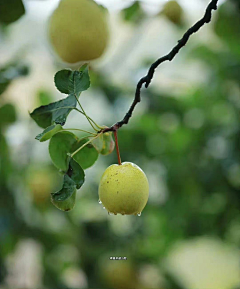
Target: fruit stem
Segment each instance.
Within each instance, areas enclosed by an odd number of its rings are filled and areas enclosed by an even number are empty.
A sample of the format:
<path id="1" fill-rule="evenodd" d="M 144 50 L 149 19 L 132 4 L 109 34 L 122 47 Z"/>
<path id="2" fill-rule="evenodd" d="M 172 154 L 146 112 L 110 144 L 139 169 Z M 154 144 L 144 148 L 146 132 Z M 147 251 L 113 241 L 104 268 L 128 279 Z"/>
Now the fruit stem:
<path id="1" fill-rule="evenodd" d="M 120 154 L 119 147 L 118 143 L 117 130 L 114 130 L 114 134 L 116 146 L 116 148 L 118 159 L 118 164 L 121 165 L 122 165 L 121 160 Z"/>
<path id="2" fill-rule="evenodd" d="M 93 119 L 89 117 L 84 110 L 79 100 L 75 94 L 75 97 L 79 105 L 82 110 L 83 115 L 86 117 L 89 123 L 96 132 L 98 131 L 98 129 L 102 129 L 102 127 L 100 127 L 100 126 L 96 124 L 96 122 L 92 120 Z M 98 128 L 97 130 L 94 126 L 94 125 Z"/>

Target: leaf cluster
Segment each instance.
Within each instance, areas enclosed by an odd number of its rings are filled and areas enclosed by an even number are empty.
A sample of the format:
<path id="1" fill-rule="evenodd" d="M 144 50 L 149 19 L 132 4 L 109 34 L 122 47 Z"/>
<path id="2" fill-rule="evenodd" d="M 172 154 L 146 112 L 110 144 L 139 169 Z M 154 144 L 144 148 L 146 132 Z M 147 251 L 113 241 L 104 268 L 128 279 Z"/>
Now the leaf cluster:
<path id="1" fill-rule="evenodd" d="M 65 69 L 57 72 L 54 78 L 56 88 L 62 93 L 67 95 L 67 97 L 55 102 L 36 108 L 30 115 L 35 122 L 41 127 L 44 128 L 43 132 L 37 135 L 36 139 L 42 142 L 49 140 L 49 153 L 53 163 L 60 172 L 64 174 L 62 189 L 57 192 L 52 194 L 51 198 L 54 205 L 61 210 L 68 211 L 74 207 L 76 196 L 76 191 L 81 188 L 85 180 L 85 175 L 84 170 L 92 166 L 98 158 L 99 154 L 105 155 L 111 153 L 114 148 L 114 142 L 112 138 L 112 133 L 102 134 L 100 128 L 91 118 L 87 116 L 79 100 L 81 93 L 90 87 L 90 80 L 88 68 L 85 64 L 79 71 L 74 71 Z M 72 110 L 76 110 L 86 117 L 91 125 L 95 129 L 95 133 L 79 129 L 63 129 L 68 116 Z M 87 134 L 85 137 L 79 138 L 69 130 L 74 130 L 84 132 Z M 76 107 L 79 103 L 81 110 Z"/>

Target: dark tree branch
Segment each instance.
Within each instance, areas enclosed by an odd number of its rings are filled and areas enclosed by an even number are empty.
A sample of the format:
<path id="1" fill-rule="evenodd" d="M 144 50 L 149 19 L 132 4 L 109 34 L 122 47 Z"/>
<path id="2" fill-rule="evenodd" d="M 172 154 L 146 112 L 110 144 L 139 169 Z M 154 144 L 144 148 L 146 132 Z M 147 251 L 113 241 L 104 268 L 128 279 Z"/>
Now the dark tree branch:
<path id="1" fill-rule="evenodd" d="M 125 124 L 129 124 L 128 123 L 136 106 L 141 100 L 141 91 L 143 84 L 147 89 L 150 84 L 154 75 L 156 68 L 162 63 L 166 61 L 172 61 L 173 59 L 184 46 L 185 46 L 189 39 L 191 35 L 197 32 L 205 23 L 209 23 L 211 20 L 212 16 L 212 12 L 213 10 L 217 10 L 217 6 L 218 0 L 212 0 L 209 4 L 206 10 L 205 14 L 201 20 L 200 20 L 186 32 L 183 36 L 181 40 L 179 40 L 177 45 L 172 49 L 170 53 L 160 58 L 155 62 L 152 64 L 146 76 L 140 79 L 137 85 L 134 100 L 130 108 L 123 119 L 112 126 L 103 130 L 103 132 L 114 131 L 118 130 L 120 128 Z"/>

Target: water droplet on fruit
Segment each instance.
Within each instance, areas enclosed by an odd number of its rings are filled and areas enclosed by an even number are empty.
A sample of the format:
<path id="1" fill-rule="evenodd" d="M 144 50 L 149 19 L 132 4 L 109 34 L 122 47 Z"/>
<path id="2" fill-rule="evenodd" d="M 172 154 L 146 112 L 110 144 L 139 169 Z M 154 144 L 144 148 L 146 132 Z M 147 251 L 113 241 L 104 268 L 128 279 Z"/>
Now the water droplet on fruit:
<path id="1" fill-rule="evenodd" d="M 108 215 L 113 215 L 113 213 L 109 212 L 108 211 Z"/>
<path id="2" fill-rule="evenodd" d="M 102 204 L 101 200 L 99 198 L 98 203 L 101 204 Z"/>
<path id="3" fill-rule="evenodd" d="M 102 208 L 105 209 L 105 207 Z"/>
<path id="4" fill-rule="evenodd" d="M 137 214 L 137 216 L 141 216 L 141 212 Z"/>

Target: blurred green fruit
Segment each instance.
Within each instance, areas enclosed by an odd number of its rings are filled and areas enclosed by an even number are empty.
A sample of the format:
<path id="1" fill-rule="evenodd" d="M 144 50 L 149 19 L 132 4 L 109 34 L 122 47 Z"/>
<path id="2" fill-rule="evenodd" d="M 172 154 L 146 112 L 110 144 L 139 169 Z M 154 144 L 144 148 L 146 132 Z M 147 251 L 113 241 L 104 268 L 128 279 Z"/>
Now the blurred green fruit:
<path id="1" fill-rule="evenodd" d="M 92 60 L 100 57 L 106 48 L 108 43 L 109 35 L 106 10 L 92 0 L 62 0 L 59 5 L 53 13 L 50 19 L 49 28 L 49 38 L 55 52 L 64 62 L 73 63 Z"/>
<path id="2" fill-rule="evenodd" d="M 42 170 L 38 171 L 31 171 L 29 174 L 27 182 L 28 182 L 28 186 L 33 197 L 34 202 L 37 204 L 43 204 L 47 202 L 49 202 L 49 197 L 53 186 L 52 181 L 52 177 L 51 172 L 50 174 L 48 170 Z"/>
<path id="3" fill-rule="evenodd" d="M 170 21 L 176 24 L 181 24 L 183 15 L 183 10 L 182 8 L 177 1 L 171 0 L 173 1 L 168 1 L 164 6 L 162 12 L 161 10 L 161 14 L 165 15 Z"/>
<path id="4" fill-rule="evenodd" d="M 99 189 L 99 198 L 105 208 L 111 213 L 117 214 L 117 213 L 130 215 L 132 214 L 136 215 L 141 213 L 145 206 L 147 202 L 149 194 L 149 186 L 147 178 L 145 174 L 138 166 L 130 162 L 126 162 L 121 165 L 114 164 L 107 168 L 102 177 L 100 182 Z"/>
<path id="5" fill-rule="evenodd" d="M 104 280 L 109 286 L 110 288 L 117 289 L 121 289 L 125 288 L 127 289 L 132 288 L 130 289 L 140 288 L 138 283 L 137 280 L 136 273 L 133 267 L 129 262 L 130 261 L 123 261 L 125 260 L 119 261 L 113 260 L 106 263 L 108 264 L 104 263 L 104 268 L 102 268 L 102 276 Z"/>

